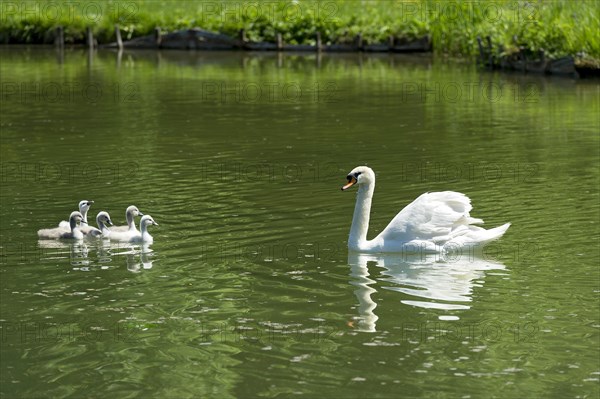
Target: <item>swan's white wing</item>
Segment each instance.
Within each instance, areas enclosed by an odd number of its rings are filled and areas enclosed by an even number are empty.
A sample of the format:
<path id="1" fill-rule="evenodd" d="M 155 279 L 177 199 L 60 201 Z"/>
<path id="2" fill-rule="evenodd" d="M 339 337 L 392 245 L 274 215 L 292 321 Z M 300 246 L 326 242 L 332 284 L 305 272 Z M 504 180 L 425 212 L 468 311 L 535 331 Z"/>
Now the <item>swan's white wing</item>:
<path id="1" fill-rule="evenodd" d="M 59 238 L 62 233 L 66 231 L 58 227 L 57 228 L 47 229 L 42 229 L 38 230 L 37 234 L 40 239 L 54 239 Z"/>
<path id="2" fill-rule="evenodd" d="M 97 238 L 102 237 L 102 231 L 97 228 L 90 226 L 82 226 L 81 228 L 80 226 L 80 231 L 85 235 L 83 236 Z"/>
<path id="3" fill-rule="evenodd" d="M 469 212 L 472 208 L 469 198 L 462 193 L 448 191 L 423 194 L 399 212 L 377 238 L 386 241 L 394 241 L 407 242 L 413 240 L 423 240 L 435 242 L 442 242 L 467 232 L 471 229 L 483 229 L 470 225 L 476 223 L 484 223 L 479 219 L 471 218 Z"/>
<path id="4" fill-rule="evenodd" d="M 115 231 L 111 228 L 110 234 L 108 237 L 111 241 L 132 242 L 132 240 L 135 240 L 138 235 L 141 237 L 140 233 L 136 231 L 130 232 L 132 231 L 127 231 L 123 232 Z"/>
<path id="5" fill-rule="evenodd" d="M 126 232 L 129 230 L 129 226 L 128 225 L 125 225 L 121 226 L 113 226 L 109 229 L 111 229 L 111 231 L 120 232 Z"/>
<path id="6" fill-rule="evenodd" d="M 80 231 L 85 235 L 91 234 L 94 235 L 97 233 L 101 233 L 100 230 L 92 226 L 87 225 L 83 225 L 79 227 Z"/>

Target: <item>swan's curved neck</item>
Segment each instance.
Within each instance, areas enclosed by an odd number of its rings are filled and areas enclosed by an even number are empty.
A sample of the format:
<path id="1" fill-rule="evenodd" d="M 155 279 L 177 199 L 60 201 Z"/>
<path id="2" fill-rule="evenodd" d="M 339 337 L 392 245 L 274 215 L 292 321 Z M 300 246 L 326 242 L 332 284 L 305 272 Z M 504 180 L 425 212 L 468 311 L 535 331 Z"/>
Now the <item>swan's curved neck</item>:
<path id="1" fill-rule="evenodd" d="M 372 200 L 375 184 L 373 181 L 372 183 L 359 186 L 352 223 L 348 244 L 350 248 L 358 250 L 362 244 L 367 243 L 367 234 L 369 226 L 370 214 Z"/>
<path id="2" fill-rule="evenodd" d="M 71 232 L 75 231 L 74 230 L 77 226 L 77 220 L 76 222 L 75 218 L 70 218 L 69 221 Z"/>
<path id="3" fill-rule="evenodd" d="M 104 233 L 106 231 L 110 231 L 108 227 L 102 220 L 97 220 L 98 227 L 100 231 Z"/>
<path id="4" fill-rule="evenodd" d="M 135 230 L 136 228 L 134 222 L 134 217 L 133 213 L 129 212 L 126 212 L 126 218 L 128 226 L 129 226 L 129 230 Z"/>
<path id="5" fill-rule="evenodd" d="M 146 224 L 140 222 L 140 233 L 143 241 L 148 241 L 152 240 L 152 238 L 148 231 L 147 226 Z"/>
<path id="6" fill-rule="evenodd" d="M 83 219 L 82 224 L 87 225 L 88 225 L 87 216 L 88 209 L 86 209 L 81 212 L 83 217 Z"/>

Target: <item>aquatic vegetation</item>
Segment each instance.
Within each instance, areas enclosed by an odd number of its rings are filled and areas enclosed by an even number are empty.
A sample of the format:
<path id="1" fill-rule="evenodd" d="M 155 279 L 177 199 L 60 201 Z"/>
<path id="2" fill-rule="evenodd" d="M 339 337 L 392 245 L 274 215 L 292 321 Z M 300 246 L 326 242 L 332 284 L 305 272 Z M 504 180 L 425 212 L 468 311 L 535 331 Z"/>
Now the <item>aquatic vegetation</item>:
<path id="1" fill-rule="evenodd" d="M 477 52 L 477 36 L 489 36 L 495 45 L 501 45 L 507 53 L 523 47 L 533 51 L 544 50 L 547 55 L 555 57 L 570 55 L 593 65 L 600 61 L 600 2 L 592 0 L 573 1 L 561 0 L 532 2 L 499 0 L 493 2 L 414 0 L 309 1 L 243 2 L 234 1 L 210 2 L 109 1 L 101 3 L 86 0 L 81 2 L 55 1 L 50 3 L 19 1 L 2 4 L 0 27 L 0 43 L 52 43 L 54 29 L 60 25 L 64 26 L 66 43 L 83 43 L 86 29 L 89 25 L 100 43 L 114 41 L 114 25 L 119 24 L 125 40 L 149 34 L 158 26 L 165 32 L 194 27 L 198 27 L 233 35 L 244 29 L 249 40 L 275 42 L 277 33 L 281 33 L 284 42 L 292 44 L 314 44 L 319 31 L 324 43 L 349 43 L 360 33 L 364 43 L 385 43 L 392 37 L 398 39 L 411 39 L 428 35 L 432 38 L 434 51 L 453 55 L 474 56 Z"/>

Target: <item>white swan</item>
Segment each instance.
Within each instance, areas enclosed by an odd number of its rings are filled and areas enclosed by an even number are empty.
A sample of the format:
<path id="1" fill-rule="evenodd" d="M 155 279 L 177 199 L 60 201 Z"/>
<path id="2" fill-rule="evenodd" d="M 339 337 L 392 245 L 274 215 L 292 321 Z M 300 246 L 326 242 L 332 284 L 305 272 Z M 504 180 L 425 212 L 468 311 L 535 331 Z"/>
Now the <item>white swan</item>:
<path id="1" fill-rule="evenodd" d="M 82 226 L 86 226 L 88 225 L 87 216 L 88 211 L 93 203 L 95 202 L 91 200 L 83 200 L 79 202 L 78 208 L 83 217 L 83 220 L 81 224 Z M 63 229 L 63 230 L 70 231 L 70 222 L 68 221 L 62 221 L 59 223 L 59 227 Z"/>
<path id="2" fill-rule="evenodd" d="M 105 211 L 102 211 L 97 214 L 96 220 L 98 228 L 90 226 L 81 226 L 80 229 L 83 234 L 87 237 L 100 238 L 109 238 L 111 231 L 108 227 L 113 225 L 109 214 Z"/>
<path id="3" fill-rule="evenodd" d="M 126 232 L 115 232 L 111 230 L 110 239 L 116 241 L 135 243 L 141 243 L 141 242 L 149 244 L 153 243 L 153 237 L 149 234 L 148 229 L 149 225 L 159 225 L 153 219 L 150 215 L 144 215 L 140 221 L 140 231 L 138 232 L 137 230 L 133 232 L 130 230 Z"/>
<path id="4" fill-rule="evenodd" d="M 147 229 L 149 225 L 154 225 L 159 226 L 150 215 L 144 215 L 140 221 L 140 234 L 132 238 L 131 242 L 141 242 L 149 244 L 153 243 L 153 237 L 149 233 Z"/>
<path id="5" fill-rule="evenodd" d="M 510 223 L 488 230 L 472 225 L 484 223 L 481 219 L 470 218 L 469 212 L 472 208 L 469 198 L 464 194 L 450 191 L 427 193 L 423 194 L 399 212 L 384 230 L 372 240 L 367 240 L 371 205 L 375 184 L 375 174 L 371 168 L 364 166 L 358 166 L 347 175 L 348 183 L 341 188 L 345 190 L 358 183 L 357 198 L 348 243 L 348 248 L 355 251 L 375 253 L 376 252 L 416 252 L 431 253 L 442 252 L 464 246 L 476 246 L 500 238 L 509 227 Z"/>
<path id="6" fill-rule="evenodd" d="M 77 224 L 83 221 L 83 216 L 80 211 L 75 211 L 70 214 L 69 220 L 69 224 L 70 230 L 66 231 L 60 227 L 49 229 L 42 229 L 38 230 L 38 237 L 44 239 L 76 239 L 78 240 L 83 239 L 84 236 Z"/>
<path id="7" fill-rule="evenodd" d="M 135 216 L 145 216 L 136 206 L 132 205 L 126 209 L 126 217 L 127 225 L 115 226 L 111 228 L 111 232 L 128 232 L 126 231 L 138 232 L 135 225 L 134 220 Z"/>

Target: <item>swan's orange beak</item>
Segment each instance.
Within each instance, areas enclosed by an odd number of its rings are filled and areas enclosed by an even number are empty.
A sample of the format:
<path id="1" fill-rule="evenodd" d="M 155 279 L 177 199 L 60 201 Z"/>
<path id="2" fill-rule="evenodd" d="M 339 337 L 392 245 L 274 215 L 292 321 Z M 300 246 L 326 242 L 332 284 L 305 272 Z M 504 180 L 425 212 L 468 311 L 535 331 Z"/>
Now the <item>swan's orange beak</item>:
<path id="1" fill-rule="evenodd" d="M 351 187 L 352 186 L 357 183 L 357 179 L 353 176 L 348 176 L 348 183 L 341 188 L 342 191 L 344 191 Z"/>

